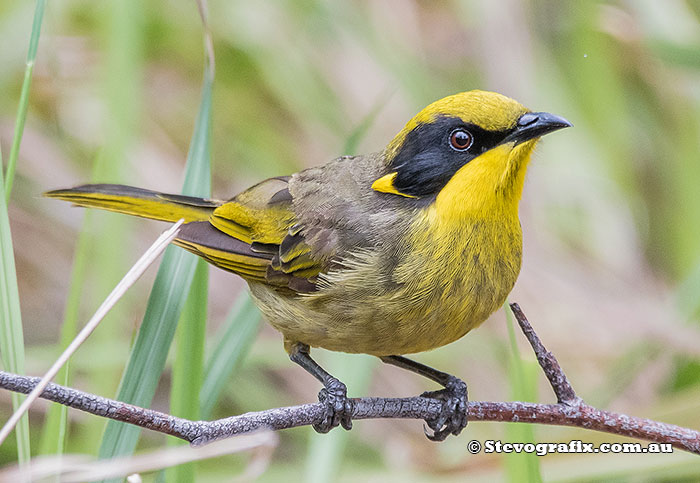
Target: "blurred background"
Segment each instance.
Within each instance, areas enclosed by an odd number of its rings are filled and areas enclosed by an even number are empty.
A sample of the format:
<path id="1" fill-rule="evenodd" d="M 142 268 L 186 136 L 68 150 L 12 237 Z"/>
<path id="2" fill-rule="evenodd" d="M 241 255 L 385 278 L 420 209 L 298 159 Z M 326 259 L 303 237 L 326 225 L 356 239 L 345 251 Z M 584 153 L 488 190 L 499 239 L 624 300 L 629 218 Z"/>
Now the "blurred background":
<path id="1" fill-rule="evenodd" d="M 413 1 L 409 0 L 338 2 L 311 0 L 257 2 L 210 0 L 208 5 L 216 59 L 213 99 L 212 162 L 214 197 L 226 198 L 266 177 L 288 174 L 342 155 L 380 150 L 422 106 L 447 95 L 475 88 L 498 91 L 532 108 L 565 116 L 575 127 L 545 138 L 528 172 L 520 213 L 524 235 L 524 267 L 510 300 L 519 302 L 548 349 L 556 355 L 578 394 L 593 406 L 699 429 L 700 416 L 700 1 Z M 28 116 L 9 210 L 16 257 L 29 374 L 42 374 L 56 357 L 78 239 L 87 247 L 77 319 L 82 325 L 165 225 L 108 213 L 93 213 L 91 233 L 79 235 L 86 212 L 39 196 L 43 191 L 94 181 L 128 184 L 163 191 L 178 192 L 199 103 L 203 69 L 202 26 L 195 2 L 169 0 L 123 1 L 51 0 L 46 11 L 30 95 Z M 421 421 L 357 421 L 352 431 L 317 435 L 309 427 L 283 431 L 261 481 L 284 479 L 398 481 L 515 480 L 526 477 L 537 480 L 700 478 L 698 459 L 680 451 L 667 455 L 554 455 L 530 458 L 514 455 L 470 455 L 465 448 L 469 439 L 568 443 L 572 438 L 594 443 L 630 440 L 568 428 L 472 422 L 462 435 L 437 445 L 424 438 Z M 467 380 L 471 400 L 555 400 L 520 332 L 515 330 L 518 352 L 512 346 L 504 310 L 462 340 L 415 358 Z M 238 362 L 211 416 L 219 417 L 315 400 L 320 385 L 287 360 L 279 333 L 262 323 L 256 340 Z M 152 268 L 71 361 L 73 387 L 113 398 L 156 271 Z M 5 160 L 12 140 L 35 2 L 4 0 L 0 5 L 0 140 Z M 319 360 L 349 386 L 349 395 L 408 396 L 433 388 L 426 381 L 363 356 L 317 352 Z M 245 285 L 238 277 L 212 269 L 207 332 L 212 339 Z M 66 452 L 96 454 L 105 421 L 70 410 Z M 242 453 L 197 464 L 195 481 L 218 481 L 244 471 L 251 457 Z M 33 453 L 39 453 L 46 403 L 37 403 L 30 415 Z M 151 407 L 168 411 L 170 380 L 166 370 Z M 164 436 L 144 431 L 139 451 L 164 446 Z M 16 461 L 13 438 L 0 448 L 0 464 Z M 0 393 L 0 420 L 10 414 L 9 394 Z"/>

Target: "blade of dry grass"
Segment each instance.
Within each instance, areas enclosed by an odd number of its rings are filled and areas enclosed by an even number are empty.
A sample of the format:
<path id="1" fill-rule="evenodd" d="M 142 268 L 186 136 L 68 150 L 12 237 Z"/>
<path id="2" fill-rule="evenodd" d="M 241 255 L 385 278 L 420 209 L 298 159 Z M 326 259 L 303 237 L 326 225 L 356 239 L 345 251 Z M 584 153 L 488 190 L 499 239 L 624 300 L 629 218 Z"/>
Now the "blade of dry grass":
<path id="1" fill-rule="evenodd" d="M 223 440 L 199 447 L 182 447 L 162 449 L 125 458 L 121 458 L 110 461 L 91 461 L 79 455 L 67 455 L 62 458 L 42 458 L 35 462 L 30 470 L 14 467 L 0 471 L 0 481 L 44 481 L 48 478 L 59 477 L 62 483 L 93 481 L 109 478 L 123 478 L 134 474 L 149 473 L 173 466 L 244 452 L 252 452 L 252 458 L 241 475 L 235 480 L 250 481 L 260 475 L 268 465 L 273 451 L 278 441 L 278 435 L 271 431 L 261 431 L 256 433 Z"/>
<path id="2" fill-rule="evenodd" d="M 97 327 L 104 317 L 125 293 L 130 288 L 165 249 L 176 236 L 184 220 L 180 220 L 160 236 L 136 263 L 132 267 L 99 308 L 90 320 L 47 372 L 21 405 L 13 414 L 0 431 L 0 445 L 2 443 L 29 407 L 39 396 L 59 370 Z"/>

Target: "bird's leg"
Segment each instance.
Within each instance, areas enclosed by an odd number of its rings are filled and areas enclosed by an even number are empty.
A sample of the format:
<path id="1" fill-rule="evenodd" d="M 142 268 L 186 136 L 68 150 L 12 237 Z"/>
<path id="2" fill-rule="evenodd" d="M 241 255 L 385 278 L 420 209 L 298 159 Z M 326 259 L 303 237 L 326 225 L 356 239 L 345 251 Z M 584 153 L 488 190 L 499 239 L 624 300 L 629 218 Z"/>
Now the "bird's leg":
<path id="1" fill-rule="evenodd" d="M 313 428 L 320 433 L 326 433 L 340 424 L 345 429 L 349 431 L 352 427 L 352 416 L 353 408 L 352 401 L 347 398 L 347 386 L 327 372 L 311 358 L 309 346 L 305 344 L 295 343 L 289 354 L 291 360 L 300 366 L 322 383 L 324 387 L 318 394 L 319 401 L 327 406 L 323 422 L 313 424 Z"/>
<path id="2" fill-rule="evenodd" d="M 384 362 L 410 371 L 430 379 L 444 386 L 442 390 L 425 392 L 420 396 L 438 399 L 443 402 L 443 408 L 440 414 L 434 419 L 426 420 L 427 425 L 434 431 L 432 435 L 426 431 L 426 436 L 433 441 L 442 441 L 450 434 L 458 435 L 467 424 L 467 408 L 468 396 L 466 383 L 456 377 L 402 356 L 385 356 L 379 358 Z"/>

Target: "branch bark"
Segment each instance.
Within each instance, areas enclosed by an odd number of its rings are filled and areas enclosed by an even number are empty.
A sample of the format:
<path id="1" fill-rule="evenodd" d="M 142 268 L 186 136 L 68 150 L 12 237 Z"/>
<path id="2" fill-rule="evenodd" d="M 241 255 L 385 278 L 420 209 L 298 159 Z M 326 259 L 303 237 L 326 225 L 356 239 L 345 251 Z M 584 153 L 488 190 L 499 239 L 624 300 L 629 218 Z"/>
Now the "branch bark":
<path id="1" fill-rule="evenodd" d="M 537 356 L 538 360 L 558 399 L 558 404 L 543 404 L 516 402 L 488 402 L 472 401 L 468 403 L 468 417 L 470 421 L 523 422 L 578 427 L 661 443 L 668 443 L 679 449 L 700 455 L 700 432 L 674 425 L 602 410 L 590 406 L 577 397 L 555 357 L 544 347 L 517 304 L 511 304 L 511 309 Z M 319 403 L 279 408 L 245 414 L 212 421 L 192 421 L 54 384 L 49 384 L 39 397 L 96 415 L 132 424 L 180 438 L 194 445 L 198 445 L 263 428 L 277 430 L 313 424 L 323 420 L 324 406 Z M 428 419 L 436 417 L 441 411 L 441 401 L 423 397 L 403 398 L 354 398 L 353 419 L 397 418 Z M 0 371 L 0 388 L 27 394 L 35 387 L 39 379 Z"/>

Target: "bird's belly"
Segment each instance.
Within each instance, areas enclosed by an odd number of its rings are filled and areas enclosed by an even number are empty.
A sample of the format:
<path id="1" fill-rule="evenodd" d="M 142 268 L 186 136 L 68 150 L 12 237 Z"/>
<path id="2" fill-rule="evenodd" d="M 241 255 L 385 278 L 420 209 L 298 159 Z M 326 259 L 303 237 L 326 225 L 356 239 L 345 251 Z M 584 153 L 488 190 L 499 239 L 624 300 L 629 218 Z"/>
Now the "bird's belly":
<path id="1" fill-rule="evenodd" d="M 373 261 L 330 279 L 328 284 L 312 295 L 286 297 L 261 284 L 251 284 L 251 291 L 270 323 L 284 335 L 287 343 L 299 342 L 336 351 L 371 354 L 380 356 L 421 352 L 442 346 L 458 339 L 484 321 L 503 304 L 514 284 L 520 267 L 520 245 L 489 258 L 466 249 L 459 258 L 439 263 L 418 259 L 394 268 L 390 277 L 385 271 L 377 270 L 378 261 Z"/>

